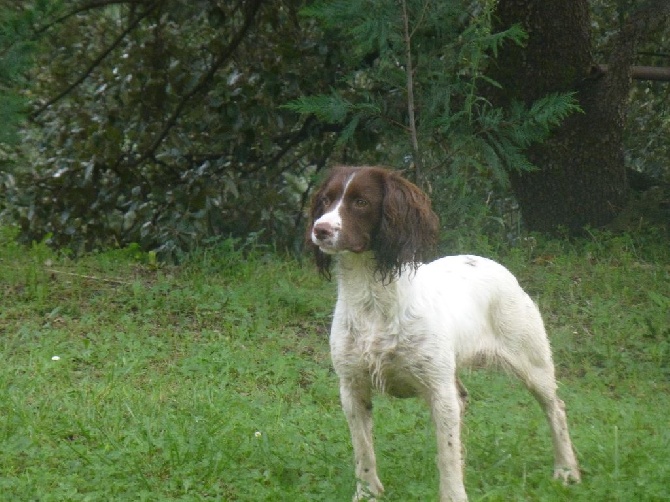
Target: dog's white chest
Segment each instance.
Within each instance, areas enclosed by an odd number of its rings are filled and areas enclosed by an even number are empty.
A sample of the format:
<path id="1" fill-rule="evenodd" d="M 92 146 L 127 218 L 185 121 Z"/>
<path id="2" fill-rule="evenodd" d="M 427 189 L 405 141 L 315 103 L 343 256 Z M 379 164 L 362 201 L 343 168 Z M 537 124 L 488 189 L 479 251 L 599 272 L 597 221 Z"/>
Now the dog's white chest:
<path id="1" fill-rule="evenodd" d="M 386 318 L 382 315 L 372 315 L 368 314 L 362 318 L 354 319 L 350 318 L 344 323 L 334 323 L 331 335 L 331 352 L 336 368 L 359 375 L 365 374 L 376 389 L 396 397 L 411 397 L 416 395 L 424 385 L 421 367 L 416 360 L 417 352 L 410 347 L 412 335 L 406 331 L 406 327 L 396 318 Z"/>

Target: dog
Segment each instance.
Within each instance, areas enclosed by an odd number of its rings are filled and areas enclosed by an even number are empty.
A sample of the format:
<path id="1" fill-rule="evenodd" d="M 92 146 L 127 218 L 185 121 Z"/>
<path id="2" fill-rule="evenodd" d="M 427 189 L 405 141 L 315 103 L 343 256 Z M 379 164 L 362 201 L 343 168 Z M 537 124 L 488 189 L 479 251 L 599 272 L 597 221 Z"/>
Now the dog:
<path id="1" fill-rule="evenodd" d="M 311 200 L 307 242 L 313 248 L 318 269 L 325 277 L 337 276 L 338 293 L 330 335 L 331 360 L 340 382 L 341 403 L 350 429 L 355 459 L 356 488 L 353 501 L 374 499 L 385 491 L 377 473 L 372 431 L 372 395 L 374 390 L 398 397 L 422 397 L 430 407 L 437 437 L 440 502 L 466 501 L 460 431 L 466 393 L 456 375 L 460 368 L 483 362 L 501 364 L 522 381 L 541 405 L 551 429 L 554 452 L 554 477 L 567 482 L 580 482 L 580 472 L 569 434 L 564 404 L 558 397 L 550 346 L 538 308 L 507 269 L 492 260 L 471 255 L 449 256 L 424 264 L 436 244 L 439 224 L 427 195 L 397 172 L 386 168 L 340 166 L 333 168 Z"/>

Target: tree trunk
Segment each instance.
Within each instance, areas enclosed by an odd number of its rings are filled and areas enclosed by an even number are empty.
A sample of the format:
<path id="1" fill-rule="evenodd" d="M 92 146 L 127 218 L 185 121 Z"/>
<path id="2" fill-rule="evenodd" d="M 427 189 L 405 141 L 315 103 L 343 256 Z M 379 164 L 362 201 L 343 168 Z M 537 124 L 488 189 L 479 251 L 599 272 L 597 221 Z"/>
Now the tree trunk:
<path id="1" fill-rule="evenodd" d="M 590 19 L 587 0 L 500 0 L 497 9 L 497 29 L 504 29 L 519 22 L 530 37 L 524 47 L 506 45 L 500 52 L 490 76 L 503 86 L 503 90 L 493 91 L 491 98 L 497 104 L 503 106 L 515 99 L 529 104 L 546 94 L 558 92 L 574 92 L 584 113 L 570 116 L 545 143 L 531 146 L 527 153 L 530 161 L 540 169 L 534 172 L 511 172 L 512 187 L 519 202 L 526 227 L 532 231 L 554 232 L 562 227 L 575 234 L 587 226 L 598 227 L 610 222 L 623 207 L 627 199 L 627 186 L 623 149 L 623 130 L 626 104 L 631 82 L 631 66 L 636 41 L 668 8 L 668 0 L 655 0 L 629 18 L 619 35 L 605 73 L 591 58 Z"/>

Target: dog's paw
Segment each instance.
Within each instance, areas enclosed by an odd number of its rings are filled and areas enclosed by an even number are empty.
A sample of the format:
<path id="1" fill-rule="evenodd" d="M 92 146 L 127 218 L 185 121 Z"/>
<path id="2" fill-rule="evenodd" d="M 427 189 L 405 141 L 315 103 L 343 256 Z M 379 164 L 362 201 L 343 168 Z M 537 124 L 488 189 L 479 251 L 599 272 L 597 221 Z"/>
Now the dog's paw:
<path id="1" fill-rule="evenodd" d="M 379 496 L 383 495 L 384 490 L 383 486 L 379 480 L 375 480 L 375 482 L 370 484 L 364 483 L 357 483 L 357 487 L 356 492 L 353 497 L 353 502 L 376 502 Z"/>
<path id="2" fill-rule="evenodd" d="M 576 467 L 556 467 L 554 471 L 554 479 L 561 480 L 564 485 L 580 483 L 581 479 L 581 475 L 579 469 Z"/>

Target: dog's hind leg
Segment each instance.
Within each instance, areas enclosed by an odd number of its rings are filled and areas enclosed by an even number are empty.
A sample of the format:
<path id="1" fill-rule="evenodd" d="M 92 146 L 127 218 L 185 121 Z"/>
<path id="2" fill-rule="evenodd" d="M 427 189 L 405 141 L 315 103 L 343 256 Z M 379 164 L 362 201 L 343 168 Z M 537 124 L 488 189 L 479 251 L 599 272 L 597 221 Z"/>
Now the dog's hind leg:
<path id="1" fill-rule="evenodd" d="M 580 482 L 580 473 L 568 429 L 564 403 L 557 395 L 557 387 L 550 345 L 547 337 L 542 318 L 536 306 L 524 292 L 522 295 L 511 295 L 503 298 L 494 314 L 497 345 L 495 353 L 509 369 L 521 379 L 542 407 L 551 430 L 554 452 L 554 477 L 566 481 Z"/>
<path id="2" fill-rule="evenodd" d="M 561 479 L 564 483 L 579 482 L 581 478 L 577 461 L 574 452 L 568 428 L 564 402 L 557 396 L 553 365 L 550 361 L 547 366 L 535 367 L 524 373 L 524 382 L 541 406 L 544 412 L 551 431 L 554 450 L 554 478 Z"/>
<path id="3" fill-rule="evenodd" d="M 554 477 L 559 478 L 565 482 L 580 482 L 580 473 L 568 429 L 564 403 L 557 395 L 557 387 L 554 367 L 549 344 L 541 317 L 537 309 L 525 310 L 523 317 L 519 315 L 514 322 L 507 322 L 506 331 L 500 339 L 506 343 L 496 353 L 508 368 L 521 379 L 539 403 L 543 410 L 551 430 L 554 452 Z"/>

